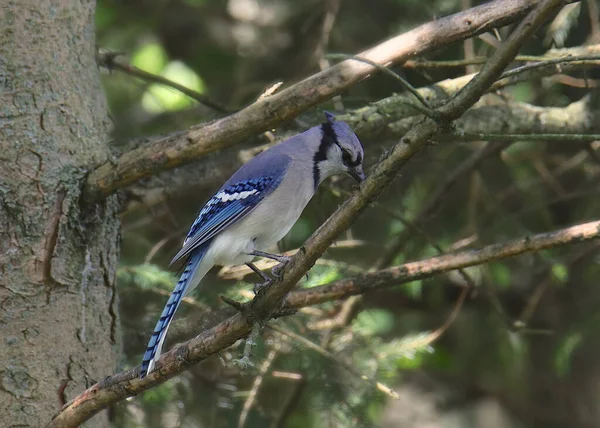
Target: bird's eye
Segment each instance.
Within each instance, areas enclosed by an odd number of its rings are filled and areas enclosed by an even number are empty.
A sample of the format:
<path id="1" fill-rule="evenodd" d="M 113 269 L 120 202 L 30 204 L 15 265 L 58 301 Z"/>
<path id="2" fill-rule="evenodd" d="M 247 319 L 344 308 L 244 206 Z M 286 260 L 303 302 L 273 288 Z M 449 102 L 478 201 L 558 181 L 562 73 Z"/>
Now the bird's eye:
<path id="1" fill-rule="evenodd" d="M 353 163 L 352 157 L 351 153 L 345 150 L 343 150 L 342 153 L 342 160 L 345 166 L 351 166 Z"/>

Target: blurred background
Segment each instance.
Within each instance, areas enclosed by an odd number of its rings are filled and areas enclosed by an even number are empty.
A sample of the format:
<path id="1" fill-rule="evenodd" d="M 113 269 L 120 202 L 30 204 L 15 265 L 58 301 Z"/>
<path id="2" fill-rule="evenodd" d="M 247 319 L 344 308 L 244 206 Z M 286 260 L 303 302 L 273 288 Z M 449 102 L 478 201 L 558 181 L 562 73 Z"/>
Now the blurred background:
<path id="1" fill-rule="evenodd" d="M 596 329 L 600 321 L 600 246 L 595 242 L 529 254 L 306 309 L 266 327 L 253 350 L 254 366 L 243 370 L 236 364 L 245 344 L 240 343 L 162 385 L 111 408 L 114 427 L 392 427 L 415 428 L 460 427 L 600 427 L 600 341 Z M 326 53 L 353 54 L 431 20 L 479 4 L 470 0 L 160 0 L 98 0 L 96 19 L 97 42 L 101 55 L 118 52 L 117 65 L 100 69 L 113 123 L 114 154 L 157 137 L 224 116 L 251 103 L 278 81 L 286 87 L 331 65 Z M 326 253 L 299 287 L 319 285 L 361 272 L 565 227 L 600 218 L 600 149 L 596 143 L 504 140 L 500 141 L 434 142 L 412 159 L 396 181 Z M 398 81 L 379 73 L 325 104 L 248 142 L 134 185 L 124 193 L 121 263 L 118 274 L 123 351 L 121 370 L 139 364 L 149 336 L 176 280 L 176 271 L 167 267 L 199 209 L 232 172 L 265 146 L 323 121 L 322 110 L 335 111 L 355 127 L 367 154 L 367 172 L 410 126 L 410 114 L 390 101 L 405 91 Z M 597 72 L 590 68 L 545 76 L 534 76 L 487 96 L 461 124 L 486 133 L 486 123 L 499 105 L 506 110 L 507 129 L 527 112 L 534 112 L 538 125 L 545 111 L 564 115 L 566 123 L 554 125 L 565 132 L 585 132 L 569 119 L 585 117 L 587 129 L 600 127 L 595 99 Z M 215 310 L 224 306 L 219 295 L 249 300 L 254 279 L 245 269 L 215 269 L 182 305 L 170 330 L 166 346 L 189 339 L 215 323 Z M 392 68 L 418 89 L 478 71 L 480 62 L 438 63 L 488 57 L 510 28 L 450 46 L 409 64 Z M 600 41 L 597 0 L 568 6 L 521 50 L 523 55 L 540 56 L 555 48 L 592 47 Z M 295 250 L 346 199 L 354 184 L 343 176 L 325 183 L 289 235 L 281 243 L 279 251 Z M 192 97 L 140 74 L 139 70 L 171 80 L 195 92 Z M 395 390 L 401 400 L 390 398 L 375 381 Z M 471 287 L 462 308 L 456 305 L 466 287 Z M 379 126 L 366 126 L 372 115 Z"/>

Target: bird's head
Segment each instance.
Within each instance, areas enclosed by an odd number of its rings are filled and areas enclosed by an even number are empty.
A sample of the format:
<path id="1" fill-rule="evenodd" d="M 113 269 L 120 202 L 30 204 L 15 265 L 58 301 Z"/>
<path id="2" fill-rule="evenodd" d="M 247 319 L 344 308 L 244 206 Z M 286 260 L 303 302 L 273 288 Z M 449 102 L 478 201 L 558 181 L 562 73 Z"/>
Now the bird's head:
<path id="1" fill-rule="evenodd" d="M 363 166 L 364 152 L 361 143 L 356 135 L 345 122 L 335 121 L 335 116 L 327 111 L 325 114 L 327 121 L 321 125 L 322 137 L 321 143 L 317 152 L 314 157 L 316 180 L 319 183 L 329 176 L 337 174 L 346 174 L 350 176 L 360 183 L 365 179 L 365 175 L 363 171 Z"/>

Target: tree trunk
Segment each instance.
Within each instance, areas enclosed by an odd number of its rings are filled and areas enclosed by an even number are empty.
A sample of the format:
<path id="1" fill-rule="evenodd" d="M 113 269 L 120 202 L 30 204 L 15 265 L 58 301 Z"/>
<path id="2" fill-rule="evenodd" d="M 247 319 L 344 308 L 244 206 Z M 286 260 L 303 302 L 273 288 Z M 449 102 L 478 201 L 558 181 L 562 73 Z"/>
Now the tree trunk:
<path id="1" fill-rule="evenodd" d="M 119 227 L 117 217 L 117 200 L 112 198 L 92 207 L 81 202 L 81 187 L 87 170 L 108 158 L 106 106 L 95 60 L 94 19 L 95 2 L 88 0 L 0 0 L 0 343 L 0 427 L 44 426 L 64 402 L 113 371 L 116 359 L 117 331 L 115 272 L 118 255 Z M 107 417 L 96 417 L 90 426 L 107 426 Z"/>

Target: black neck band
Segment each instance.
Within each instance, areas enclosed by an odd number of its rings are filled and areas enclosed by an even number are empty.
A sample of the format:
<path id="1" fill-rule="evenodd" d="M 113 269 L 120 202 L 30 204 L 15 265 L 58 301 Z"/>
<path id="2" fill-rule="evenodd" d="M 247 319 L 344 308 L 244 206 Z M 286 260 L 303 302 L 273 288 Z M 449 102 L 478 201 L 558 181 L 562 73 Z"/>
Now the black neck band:
<path id="1" fill-rule="evenodd" d="M 321 141 L 318 149 L 314 156 L 313 161 L 313 174 L 314 184 L 315 190 L 318 186 L 321 178 L 320 175 L 319 163 L 327 159 L 327 153 L 329 149 L 332 145 L 337 144 L 337 137 L 331 123 L 327 122 L 321 125 L 322 135 Z"/>

